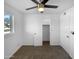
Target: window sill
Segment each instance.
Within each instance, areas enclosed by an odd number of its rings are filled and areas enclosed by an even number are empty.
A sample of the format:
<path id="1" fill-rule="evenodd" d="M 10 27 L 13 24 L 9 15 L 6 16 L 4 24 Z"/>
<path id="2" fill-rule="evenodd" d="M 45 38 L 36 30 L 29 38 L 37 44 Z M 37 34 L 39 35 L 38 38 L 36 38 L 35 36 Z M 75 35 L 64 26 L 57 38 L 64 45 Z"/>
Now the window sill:
<path id="1" fill-rule="evenodd" d="M 13 34 L 12 32 L 4 32 L 4 35 Z"/>

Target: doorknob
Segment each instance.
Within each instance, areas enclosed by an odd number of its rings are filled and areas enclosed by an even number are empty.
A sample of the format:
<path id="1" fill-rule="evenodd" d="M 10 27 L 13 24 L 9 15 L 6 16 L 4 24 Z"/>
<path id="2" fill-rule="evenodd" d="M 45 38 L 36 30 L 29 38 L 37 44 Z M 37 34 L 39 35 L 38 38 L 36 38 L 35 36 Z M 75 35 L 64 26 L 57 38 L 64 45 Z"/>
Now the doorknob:
<path id="1" fill-rule="evenodd" d="M 71 34 L 74 35 L 74 33 L 75 32 L 71 31 Z"/>

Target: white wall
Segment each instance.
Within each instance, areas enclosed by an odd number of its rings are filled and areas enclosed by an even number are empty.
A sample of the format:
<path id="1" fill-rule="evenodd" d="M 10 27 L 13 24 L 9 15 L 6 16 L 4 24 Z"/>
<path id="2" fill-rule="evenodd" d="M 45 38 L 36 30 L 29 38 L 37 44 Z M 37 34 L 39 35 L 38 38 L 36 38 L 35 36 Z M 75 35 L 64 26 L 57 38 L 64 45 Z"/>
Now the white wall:
<path id="1" fill-rule="evenodd" d="M 41 46 L 42 44 L 42 25 L 45 24 L 49 24 L 51 28 L 50 29 L 50 33 L 51 31 L 50 36 L 50 45 L 59 45 L 59 37 L 60 39 L 59 32 L 60 29 L 59 26 L 60 25 L 59 18 L 60 20 L 59 15 L 55 14 L 46 14 L 48 15 L 44 14 L 25 14 L 25 18 L 24 16 L 25 20 L 24 23 L 25 21 L 24 25 L 25 23 L 25 28 L 24 32 L 25 30 L 24 34 L 25 32 L 24 36 L 25 34 L 24 45 L 34 45 Z M 34 34 L 35 32 L 36 34 L 37 35 Z M 34 41 L 33 42 L 33 40 L 34 40 Z"/>
<path id="2" fill-rule="evenodd" d="M 6 4 L 5 3 L 4 9 L 5 7 L 5 12 L 4 10 L 5 14 L 10 14 L 14 16 L 14 33 L 6 34 L 4 36 L 5 39 L 4 40 L 5 44 L 4 49 L 5 54 L 4 52 L 5 56 L 5 59 L 7 59 L 13 55 L 22 45 L 22 41 L 23 37 L 22 38 L 23 32 L 22 34 L 23 30 L 23 17 L 22 13 L 10 6 Z"/>
<path id="3" fill-rule="evenodd" d="M 60 45 L 67 51 L 70 56 L 74 59 L 74 35 L 71 34 L 72 31 L 74 31 L 74 8 L 71 8 L 69 9 L 63 12 L 61 15 L 60 22 Z M 64 13 L 64 12 L 65 12 L 65 16 Z"/>
<path id="4" fill-rule="evenodd" d="M 33 14 L 28 14 L 26 15 L 25 16 L 25 22 L 24 20 L 25 24 L 25 30 L 23 31 L 25 31 L 24 35 L 25 37 L 24 41 L 24 45 L 39 45 L 37 46 L 42 45 L 41 31 L 41 20 L 39 19 L 41 19 L 39 15 Z M 36 36 L 35 34 L 36 32 Z M 34 41 L 34 39 L 35 39 L 35 40 Z M 36 42 L 36 43 L 35 44 L 35 42 Z"/>
<path id="5" fill-rule="evenodd" d="M 60 15 L 58 14 L 54 15 L 51 15 L 51 21 L 50 34 L 50 45 L 59 45 L 60 39 Z"/>

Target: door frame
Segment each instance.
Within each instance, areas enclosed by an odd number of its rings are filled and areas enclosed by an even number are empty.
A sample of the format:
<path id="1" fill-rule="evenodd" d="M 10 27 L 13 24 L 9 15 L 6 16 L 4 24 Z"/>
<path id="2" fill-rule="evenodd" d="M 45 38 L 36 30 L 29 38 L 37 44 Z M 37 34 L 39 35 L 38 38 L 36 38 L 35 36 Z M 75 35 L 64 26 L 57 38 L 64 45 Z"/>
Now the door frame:
<path id="1" fill-rule="evenodd" d="M 43 45 L 43 25 L 49 25 L 49 33 L 50 35 L 49 36 L 49 46 L 50 44 L 50 40 L 51 42 L 50 37 L 51 34 L 50 33 L 50 32 L 51 26 L 50 24 L 42 24 L 42 47 Z"/>

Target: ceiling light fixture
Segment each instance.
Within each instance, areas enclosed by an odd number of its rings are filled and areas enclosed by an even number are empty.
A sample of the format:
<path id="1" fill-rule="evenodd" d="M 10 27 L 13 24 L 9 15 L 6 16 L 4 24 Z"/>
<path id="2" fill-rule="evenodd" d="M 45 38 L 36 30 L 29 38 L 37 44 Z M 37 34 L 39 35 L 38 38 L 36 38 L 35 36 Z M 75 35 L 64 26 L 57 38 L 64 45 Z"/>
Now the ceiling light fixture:
<path id="1" fill-rule="evenodd" d="M 43 12 L 44 10 L 44 5 L 42 4 L 38 4 L 38 8 L 37 8 L 39 12 Z"/>

